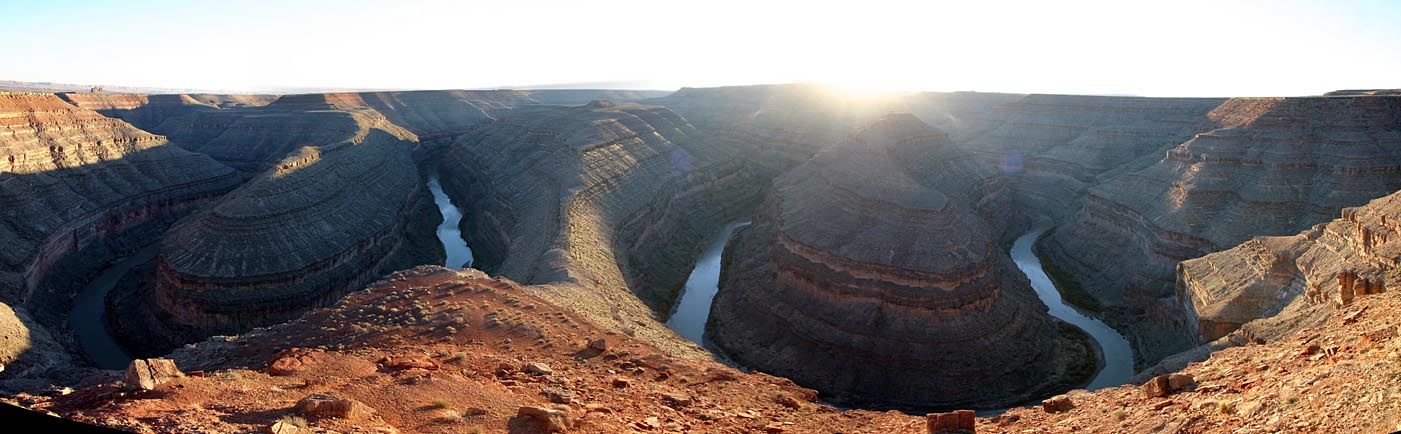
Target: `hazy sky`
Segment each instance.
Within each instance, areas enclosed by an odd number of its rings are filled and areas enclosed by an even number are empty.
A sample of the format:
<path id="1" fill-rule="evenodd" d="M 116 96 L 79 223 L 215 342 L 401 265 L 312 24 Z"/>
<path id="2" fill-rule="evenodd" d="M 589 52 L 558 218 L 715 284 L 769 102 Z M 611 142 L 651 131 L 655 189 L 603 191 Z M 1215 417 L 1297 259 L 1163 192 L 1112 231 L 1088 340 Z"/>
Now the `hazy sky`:
<path id="1" fill-rule="evenodd" d="M 357 1 L 353 0 L 149 1 L 60 1 L 0 0 L 0 38 L 7 42 L 0 63 L 0 79 L 251 91 L 281 88 L 479 88 L 569 83 L 654 88 L 807 81 L 863 88 L 1191 96 L 1307 95 L 1342 88 L 1401 87 L 1401 1 L 1036 1 L 1014 2 L 980 1 L 688 1 Z"/>

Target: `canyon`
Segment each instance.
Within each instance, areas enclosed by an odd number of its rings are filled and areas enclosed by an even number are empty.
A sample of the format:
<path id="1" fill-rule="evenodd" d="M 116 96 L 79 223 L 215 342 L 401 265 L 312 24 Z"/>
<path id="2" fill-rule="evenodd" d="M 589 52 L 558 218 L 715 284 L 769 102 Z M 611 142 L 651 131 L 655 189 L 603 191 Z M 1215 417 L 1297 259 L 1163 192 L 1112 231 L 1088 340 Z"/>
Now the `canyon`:
<path id="1" fill-rule="evenodd" d="M 556 404 L 580 431 L 925 432 L 925 419 L 903 415 L 966 409 L 989 410 L 970 422 L 983 432 L 1016 432 L 1050 422 L 1061 430 L 1152 432 L 1169 424 L 1197 431 L 1262 426 L 1239 411 L 1213 413 L 1196 402 L 1244 404 L 1271 394 L 1305 399 L 1311 405 L 1250 407 L 1250 416 L 1345 430 L 1394 429 L 1395 390 L 1382 380 L 1359 387 L 1377 415 L 1349 421 L 1322 415 L 1316 397 L 1276 389 L 1321 372 L 1357 380 L 1383 378 L 1395 369 L 1395 287 L 1401 212 L 1401 96 L 1375 91 L 1283 98 L 1158 98 L 961 92 L 860 95 L 813 84 L 683 88 L 675 92 L 584 90 L 455 90 L 272 95 L 0 93 L 0 238 L 9 243 L 0 264 L 0 386 L 10 402 L 124 430 L 168 432 L 180 423 L 213 432 L 264 430 L 309 393 L 339 393 L 377 411 L 371 418 L 316 420 L 318 429 L 452 432 L 477 424 L 492 432 L 545 429 L 516 408 Z M 114 363 L 84 350 L 104 331 L 136 359 L 168 357 L 191 375 L 145 393 L 124 390 Z M 1141 399 L 1136 385 L 1172 373 L 1193 375 L 1199 384 L 1176 398 Z M 1075 401 L 1066 419 L 1025 406 L 1044 399 Z M 696 272 L 715 277 L 708 290 L 688 284 Z M 1342 393 L 1340 382 L 1322 382 L 1317 393 Z M 82 288 L 99 281 L 113 283 L 93 296 Z M 447 407 L 414 409 L 437 398 Z"/>

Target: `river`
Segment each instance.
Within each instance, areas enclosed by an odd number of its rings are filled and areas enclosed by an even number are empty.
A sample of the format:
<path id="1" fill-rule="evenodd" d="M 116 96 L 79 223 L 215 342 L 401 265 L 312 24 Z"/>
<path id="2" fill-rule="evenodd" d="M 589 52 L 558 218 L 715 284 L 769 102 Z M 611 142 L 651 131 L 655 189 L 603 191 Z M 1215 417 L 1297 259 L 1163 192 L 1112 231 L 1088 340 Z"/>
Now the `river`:
<path id="1" fill-rule="evenodd" d="M 1134 363 L 1132 350 L 1128 342 L 1123 336 L 1103 322 L 1086 315 L 1064 302 L 1060 294 L 1049 277 L 1044 271 L 1039 260 L 1034 251 L 1034 244 L 1046 229 L 1040 228 L 1027 233 L 1016 240 L 1010 252 L 1016 264 L 1031 282 L 1033 288 L 1039 297 L 1048 306 L 1050 315 L 1083 329 L 1099 345 L 1104 358 L 1104 366 L 1086 388 L 1092 390 L 1126 384 L 1134 372 Z"/>
<path id="2" fill-rule="evenodd" d="M 115 339 L 105 321 L 105 300 L 107 295 L 131 269 L 154 259 L 159 250 L 159 243 L 153 243 L 132 255 L 122 259 L 104 269 L 96 278 L 87 284 L 75 299 L 69 320 L 69 325 L 76 335 L 85 354 L 99 369 L 125 369 L 133 358 Z"/>
<path id="3" fill-rule="evenodd" d="M 438 227 L 436 233 L 438 238 L 442 243 L 446 251 L 446 257 L 444 264 L 447 268 L 459 269 L 471 267 L 474 259 L 472 252 L 462 235 L 459 224 L 463 216 L 458 207 L 452 204 L 449 198 L 444 192 L 437 177 L 430 177 L 427 183 L 435 202 L 444 220 Z"/>
<path id="4" fill-rule="evenodd" d="M 703 345 L 704 332 L 713 299 L 717 292 L 721 269 L 722 254 L 727 243 L 736 230 L 751 223 L 749 222 L 737 222 L 726 225 L 722 230 L 705 241 L 705 247 L 693 270 L 685 284 L 680 300 L 676 305 L 666 325 L 693 342 Z"/>

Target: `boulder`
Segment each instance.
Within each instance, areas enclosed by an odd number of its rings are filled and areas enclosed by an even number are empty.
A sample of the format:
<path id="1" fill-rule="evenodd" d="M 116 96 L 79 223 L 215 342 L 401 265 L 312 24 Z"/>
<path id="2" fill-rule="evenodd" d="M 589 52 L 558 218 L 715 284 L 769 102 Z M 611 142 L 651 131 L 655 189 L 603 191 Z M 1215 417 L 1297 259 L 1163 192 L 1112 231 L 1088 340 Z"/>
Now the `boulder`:
<path id="1" fill-rule="evenodd" d="M 143 390 L 152 390 L 157 386 L 172 379 L 185 376 L 171 359 L 136 359 L 131 362 L 126 371 L 125 380 L 127 385 Z"/>
<path id="2" fill-rule="evenodd" d="M 945 413 L 931 413 L 926 415 L 928 432 L 931 434 L 948 433 L 971 433 L 975 432 L 975 413 L 971 410 L 957 410 L 957 411 Z"/>
<path id="3" fill-rule="evenodd" d="M 571 425 L 571 421 L 567 412 L 560 410 L 540 407 L 528 406 L 523 406 L 518 409 L 517 417 L 522 417 L 532 419 L 538 421 L 547 432 L 566 432 Z"/>
<path id="4" fill-rule="evenodd" d="M 1072 401 L 1068 396 L 1060 395 L 1042 401 L 1042 409 L 1047 413 L 1058 413 L 1068 411 L 1075 407 Z"/>
<path id="5" fill-rule="evenodd" d="M 373 409 L 358 401 L 329 394 L 322 394 L 318 393 L 307 396 L 298 401 L 295 408 L 309 417 L 316 418 L 339 418 L 355 420 L 361 419 L 374 413 Z"/>
<path id="6" fill-rule="evenodd" d="M 607 351 L 609 344 L 608 340 L 605 338 L 600 338 L 598 339 L 590 340 L 588 343 L 588 348 L 602 352 Z"/>
<path id="7" fill-rule="evenodd" d="M 554 372 L 547 364 L 538 362 L 530 362 L 525 365 L 522 370 L 528 374 L 537 375 L 550 375 Z"/>
<path id="8" fill-rule="evenodd" d="M 1192 376 L 1184 374 L 1169 374 L 1155 377 L 1140 387 L 1146 397 L 1150 398 L 1157 397 L 1162 397 L 1184 389 L 1194 384 L 1194 380 Z"/>

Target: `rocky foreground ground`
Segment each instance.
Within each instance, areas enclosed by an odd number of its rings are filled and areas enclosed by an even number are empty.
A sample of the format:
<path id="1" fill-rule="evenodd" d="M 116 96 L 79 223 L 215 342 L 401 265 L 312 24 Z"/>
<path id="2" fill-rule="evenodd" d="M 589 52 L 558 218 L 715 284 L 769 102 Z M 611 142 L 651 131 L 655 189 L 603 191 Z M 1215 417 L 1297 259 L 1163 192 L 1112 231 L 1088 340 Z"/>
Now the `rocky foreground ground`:
<path id="1" fill-rule="evenodd" d="M 236 337 L 217 337 L 171 355 L 182 376 L 152 363 L 126 375 L 113 371 L 87 380 L 81 388 L 5 398 L 11 403 L 81 421 L 138 432 L 201 433 L 264 432 L 478 432 L 805 433 L 929 433 L 925 415 L 836 409 L 818 402 L 815 392 L 773 375 L 741 372 L 716 362 L 675 358 L 625 334 L 614 334 L 528 294 L 519 285 L 474 271 L 455 272 L 436 267 L 422 267 L 396 274 L 298 320 Z M 1366 297 L 1334 313 L 1326 324 L 1269 344 L 1230 348 L 1187 368 L 1154 398 L 1137 384 L 1093 392 L 1073 391 L 1046 405 L 1012 409 L 998 416 L 973 420 L 976 433 L 1390 432 L 1401 428 L 1401 296 L 1393 292 Z M 956 416 L 934 417 L 941 422 L 956 421 Z"/>

